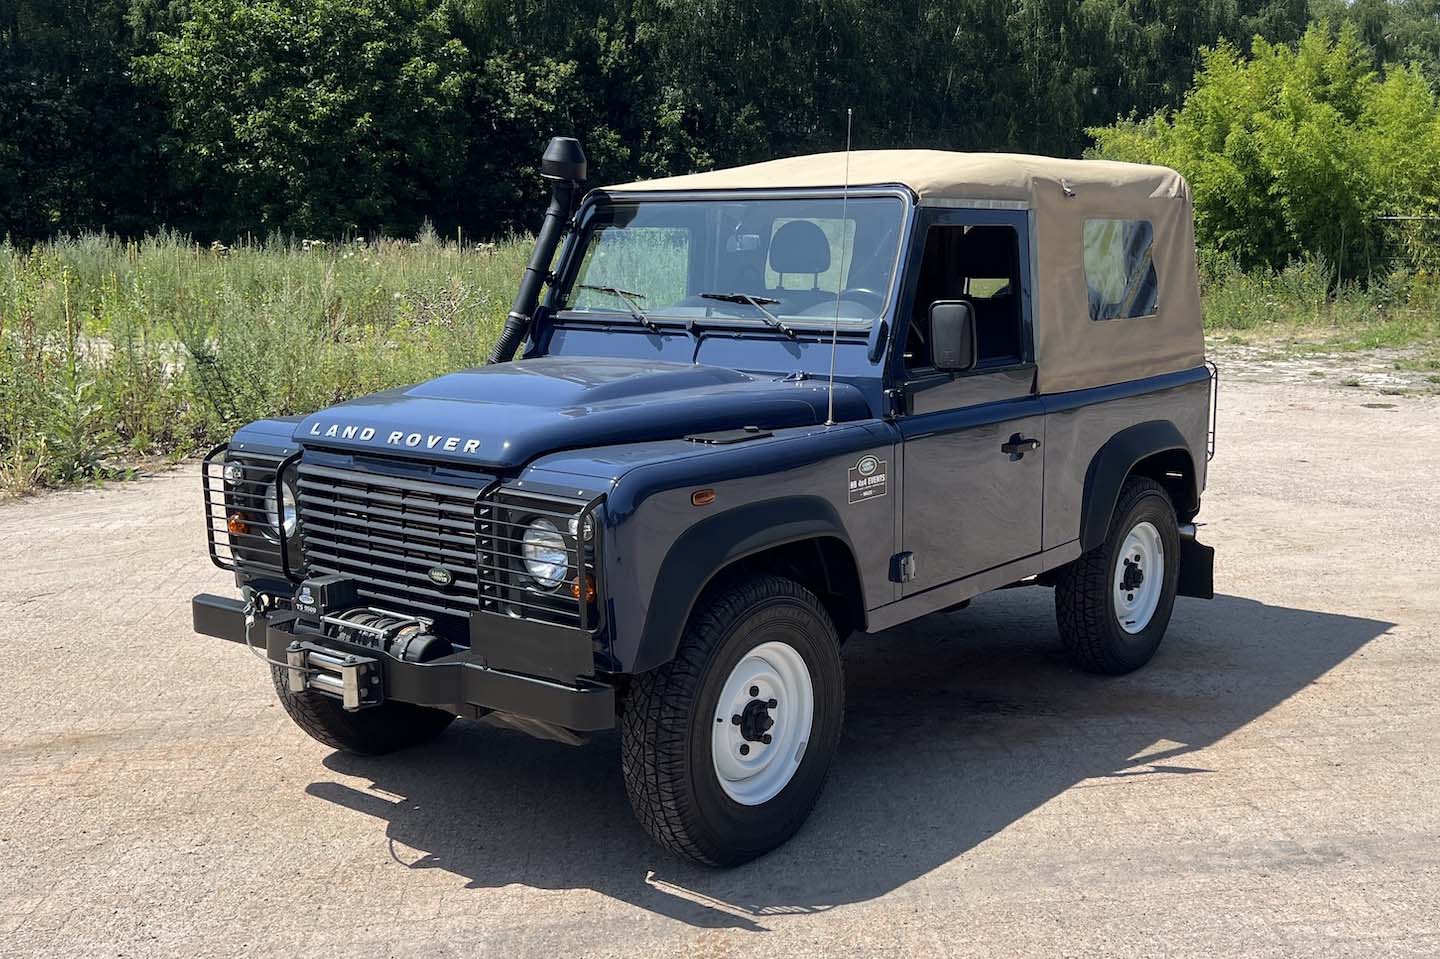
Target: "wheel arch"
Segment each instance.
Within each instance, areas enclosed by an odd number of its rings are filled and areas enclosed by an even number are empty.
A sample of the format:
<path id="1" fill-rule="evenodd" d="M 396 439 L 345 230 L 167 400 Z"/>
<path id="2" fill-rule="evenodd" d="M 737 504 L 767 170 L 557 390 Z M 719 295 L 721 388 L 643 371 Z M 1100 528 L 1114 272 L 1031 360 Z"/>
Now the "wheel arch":
<path id="1" fill-rule="evenodd" d="M 697 602 L 709 587 L 730 575 L 750 571 L 774 572 L 794 579 L 815 593 L 831 616 L 842 639 L 852 631 L 866 629 L 866 616 L 861 579 L 853 545 L 837 512 L 827 500 L 811 496 L 794 496 L 750 504 L 714 515 L 687 530 L 669 549 L 660 567 L 640 638 L 626 671 L 638 673 L 657 667 L 672 659 Z"/>
<path id="2" fill-rule="evenodd" d="M 1101 544 L 1107 535 L 1115 507 L 1125 482 L 1130 476 L 1145 476 L 1158 482 L 1169 494 L 1180 522 L 1186 522 L 1199 511 L 1199 489 L 1194 457 L 1182 434 L 1172 421 L 1157 420 L 1137 424 L 1118 432 L 1099 449 L 1087 467 L 1082 505 L 1080 544 L 1082 550 L 1090 550 Z"/>

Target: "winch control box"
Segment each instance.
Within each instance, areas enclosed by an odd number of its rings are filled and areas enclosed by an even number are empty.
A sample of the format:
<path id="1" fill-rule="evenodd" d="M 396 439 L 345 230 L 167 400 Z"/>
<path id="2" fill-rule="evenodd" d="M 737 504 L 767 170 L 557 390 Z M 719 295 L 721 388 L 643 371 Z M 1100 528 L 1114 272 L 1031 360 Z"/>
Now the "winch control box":
<path id="1" fill-rule="evenodd" d="M 293 606 L 302 622 L 318 627 L 323 614 L 345 611 L 360 605 L 354 580 L 341 575 L 332 574 L 304 580 L 296 590 L 293 600 Z"/>

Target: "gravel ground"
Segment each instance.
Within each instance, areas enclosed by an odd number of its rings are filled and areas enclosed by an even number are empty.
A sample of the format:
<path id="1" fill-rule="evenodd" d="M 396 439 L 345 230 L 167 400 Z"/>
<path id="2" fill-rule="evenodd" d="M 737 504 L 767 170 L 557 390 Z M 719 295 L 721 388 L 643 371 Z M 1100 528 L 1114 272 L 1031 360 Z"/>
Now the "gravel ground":
<path id="1" fill-rule="evenodd" d="M 1286 343 L 1264 343 L 1245 345 L 1212 341 L 1207 343 L 1207 354 L 1219 364 L 1225 383 L 1237 380 L 1335 387 L 1393 395 L 1420 393 L 1440 394 L 1440 374 L 1437 370 L 1440 354 L 1433 345 L 1363 350 L 1327 350 Z"/>
<path id="2" fill-rule="evenodd" d="M 275 704 L 264 669 L 242 648 L 192 635 L 187 600 L 198 590 L 227 591 L 227 577 L 204 562 L 195 471 L 0 505 L 0 956 L 723 956 L 1122 955 L 1375 956 L 1440 954 L 1440 570 L 1440 399 L 1232 380 L 1226 390 L 1202 538 L 1219 549 L 1215 602 L 1181 601 L 1159 657 L 1137 675 L 1108 681 L 1074 672 L 1058 653 L 1049 591 L 1009 590 L 884 636 L 857 638 L 847 649 L 850 707 L 839 763 L 811 823 L 784 849 L 741 869 L 719 873 L 680 863 L 653 847 L 630 818 L 613 735 L 576 750 L 479 723 L 458 723 L 434 744 L 384 760 L 346 758 L 304 737 Z"/>

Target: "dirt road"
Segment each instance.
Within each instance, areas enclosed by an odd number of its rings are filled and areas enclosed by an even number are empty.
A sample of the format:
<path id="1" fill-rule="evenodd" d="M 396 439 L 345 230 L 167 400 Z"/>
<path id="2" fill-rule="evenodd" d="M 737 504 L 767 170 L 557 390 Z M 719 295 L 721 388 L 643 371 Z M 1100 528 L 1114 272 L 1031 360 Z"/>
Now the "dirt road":
<path id="1" fill-rule="evenodd" d="M 99 491 L 59 494 L 0 507 L 0 956 L 697 956 L 1440 955 L 1440 449 L 1440 399 L 1242 382 L 1227 387 L 1202 537 L 1219 549 L 1216 601 L 1182 600 L 1157 661 L 1132 677 L 1104 680 L 1074 672 L 1058 654 L 1049 591 L 1015 589 L 885 636 L 856 639 L 847 650 L 850 707 L 839 765 L 810 825 L 782 851 L 725 873 L 682 865 L 654 847 L 630 818 L 612 736 L 576 750 L 481 724 L 459 722 L 436 743 L 386 760 L 334 755 L 293 727 L 274 701 L 264 669 L 242 648 L 192 635 L 188 597 L 230 584 L 204 561 L 196 478 L 191 470 Z"/>

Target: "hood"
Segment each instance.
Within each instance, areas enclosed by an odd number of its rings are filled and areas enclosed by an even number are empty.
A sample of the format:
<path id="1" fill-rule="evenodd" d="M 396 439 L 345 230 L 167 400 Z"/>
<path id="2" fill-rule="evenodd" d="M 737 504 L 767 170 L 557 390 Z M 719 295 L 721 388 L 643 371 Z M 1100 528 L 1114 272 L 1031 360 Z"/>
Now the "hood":
<path id="1" fill-rule="evenodd" d="M 689 434 L 756 426 L 774 429 L 824 423 L 827 405 L 826 384 L 818 379 L 784 380 L 715 367 L 610 358 L 542 357 L 459 371 L 412 387 L 383 392 L 343 403 L 307 417 L 296 426 L 293 439 L 307 446 L 394 453 L 500 469 L 519 466 L 539 455 L 559 450 L 678 438 Z M 862 394 L 851 385 L 835 384 L 836 420 L 852 420 L 870 415 Z"/>

